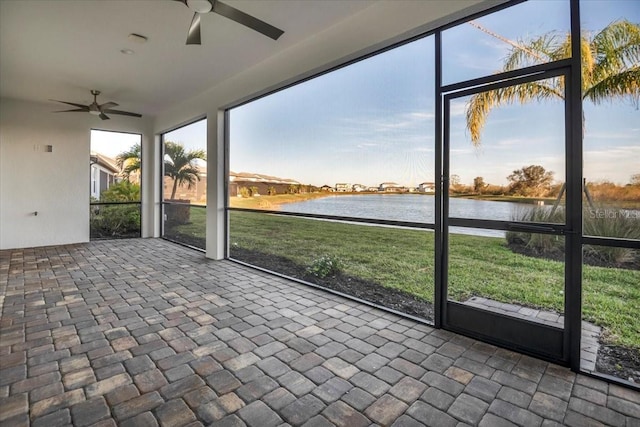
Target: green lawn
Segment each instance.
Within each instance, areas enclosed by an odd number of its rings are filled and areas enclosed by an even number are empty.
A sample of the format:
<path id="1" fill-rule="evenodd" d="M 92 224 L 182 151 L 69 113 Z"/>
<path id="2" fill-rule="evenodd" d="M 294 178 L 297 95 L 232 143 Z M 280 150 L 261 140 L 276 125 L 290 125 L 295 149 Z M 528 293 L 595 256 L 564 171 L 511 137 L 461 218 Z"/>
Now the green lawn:
<path id="1" fill-rule="evenodd" d="M 189 220 L 186 224 L 174 225 L 169 225 L 165 224 L 164 235 L 169 238 L 203 249 L 205 249 L 206 223 L 206 206 L 198 207 L 190 206 Z"/>
<path id="2" fill-rule="evenodd" d="M 430 231 L 359 225 L 243 212 L 231 212 L 230 237 L 231 245 L 286 257 L 299 264 L 310 265 L 313 260 L 325 255 L 337 256 L 344 264 L 344 273 L 374 281 L 388 287 L 404 290 L 429 301 L 433 301 L 434 265 L 434 234 Z M 530 257 L 514 253 L 506 247 L 504 239 L 462 235 L 451 235 L 450 242 L 449 294 L 451 299 L 464 300 L 471 296 L 484 296 L 495 300 L 563 312 L 564 263 L 555 261 Z M 637 315 L 640 298 L 640 271 L 599 267 L 585 266 L 583 284 L 583 318 L 606 328 L 608 338 L 612 343 L 640 348 L 640 320 Z"/>
<path id="3" fill-rule="evenodd" d="M 254 213 L 232 211 L 230 225 L 230 245 L 285 257 L 301 265 L 310 265 L 314 259 L 327 255 L 339 257 L 344 266 L 343 270 L 346 274 L 377 282 L 384 286 L 409 292 L 428 301 L 433 301 L 434 265 L 434 235 L 431 231 L 360 225 Z M 449 250 L 449 297 L 462 302 L 471 296 L 484 296 L 498 301 L 558 311 L 563 312 L 564 266 L 562 262 L 530 257 L 514 253 L 505 246 L 505 239 L 451 234 Z M 606 328 L 607 338 L 611 343 L 640 348 L 640 306 L 640 271 L 634 270 L 584 266 L 583 279 L 583 318 Z M 190 223 L 173 228 L 173 233 L 188 236 L 204 236 L 205 224 L 205 209 L 191 209 Z"/>

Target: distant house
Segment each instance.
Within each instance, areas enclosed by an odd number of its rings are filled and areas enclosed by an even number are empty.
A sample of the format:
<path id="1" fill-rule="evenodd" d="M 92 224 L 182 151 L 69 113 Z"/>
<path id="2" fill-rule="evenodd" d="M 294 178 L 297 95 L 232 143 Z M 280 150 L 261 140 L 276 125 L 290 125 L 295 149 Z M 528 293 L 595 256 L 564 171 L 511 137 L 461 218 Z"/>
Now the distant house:
<path id="1" fill-rule="evenodd" d="M 324 185 L 319 189 L 323 192 L 333 192 L 334 190 L 334 188 L 328 185 Z"/>
<path id="2" fill-rule="evenodd" d="M 335 191 L 338 192 L 351 192 L 352 190 L 352 185 L 347 183 L 336 183 L 335 187 Z"/>
<path id="3" fill-rule="evenodd" d="M 106 190 L 112 185 L 120 181 L 119 175 L 120 169 L 118 168 L 116 160 L 99 153 L 92 152 L 90 155 L 90 195 L 92 198 L 99 199 L 102 192 Z"/>
<path id="4" fill-rule="evenodd" d="M 292 189 L 302 190 L 303 186 L 296 180 L 260 174 L 241 172 L 239 173 L 229 172 L 229 192 L 230 196 L 234 197 L 241 193 L 239 189 L 243 187 L 249 188 L 253 187 L 257 188 L 257 193 L 265 195 L 271 194 L 270 189 L 275 190 L 275 194 L 286 194 Z"/>
<path id="5" fill-rule="evenodd" d="M 362 192 L 367 191 L 367 187 L 361 184 L 354 184 L 352 187 L 352 191 L 357 192 Z"/>
<path id="6" fill-rule="evenodd" d="M 431 182 L 424 182 L 418 185 L 418 191 L 428 193 L 434 193 L 436 188 L 435 183 Z"/>
<path id="7" fill-rule="evenodd" d="M 384 182 L 379 185 L 378 190 L 378 191 L 383 192 L 408 192 L 407 188 L 400 185 L 394 182 Z"/>

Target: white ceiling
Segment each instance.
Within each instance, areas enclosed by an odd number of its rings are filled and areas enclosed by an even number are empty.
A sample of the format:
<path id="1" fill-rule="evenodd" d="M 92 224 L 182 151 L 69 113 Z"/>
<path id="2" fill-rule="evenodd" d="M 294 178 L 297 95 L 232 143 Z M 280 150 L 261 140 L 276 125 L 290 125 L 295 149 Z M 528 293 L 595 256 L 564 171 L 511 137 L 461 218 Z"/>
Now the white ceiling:
<path id="1" fill-rule="evenodd" d="M 276 41 L 215 13 L 202 16 L 202 45 L 185 45 L 186 36 L 194 13 L 183 4 L 173 0 L 0 0 L 0 97 L 48 103 L 52 110 L 69 108 L 48 100 L 55 99 L 87 104 L 92 101 L 91 88 L 103 91 L 97 102 L 116 101 L 119 109 L 156 117 L 259 64 L 285 60 L 297 63 L 312 57 L 320 61 L 338 59 L 358 44 L 382 41 L 418 27 L 462 13 L 472 6 L 488 7 L 505 0 L 222 0 L 228 4 L 284 30 L 284 34 Z M 148 43 L 137 44 L 127 38 L 131 32 L 148 37 Z M 124 55 L 121 49 L 132 49 L 136 54 Z"/>
<path id="2" fill-rule="evenodd" d="M 98 103 L 113 101 L 120 103 L 120 109 L 152 115 L 193 96 L 233 75 L 270 57 L 328 28 L 374 4 L 372 0 L 325 1 L 295 0 L 227 0 L 226 3 L 284 30 L 284 34 L 275 41 L 215 13 L 202 16 L 202 45 L 185 45 L 187 33 L 193 14 L 184 4 L 170 0 L 0 0 L 0 97 L 43 102 L 54 99 L 83 103 L 91 103 L 90 89 L 102 90 Z M 130 33 L 139 33 L 149 38 L 146 44 L 137 44 L 127 39 Z M 133 49 L 135 54 L 123 55 L 121 49 Z M 53 110 L 58 106 L 66 107 L 61 104 L 51 103 Z"/>

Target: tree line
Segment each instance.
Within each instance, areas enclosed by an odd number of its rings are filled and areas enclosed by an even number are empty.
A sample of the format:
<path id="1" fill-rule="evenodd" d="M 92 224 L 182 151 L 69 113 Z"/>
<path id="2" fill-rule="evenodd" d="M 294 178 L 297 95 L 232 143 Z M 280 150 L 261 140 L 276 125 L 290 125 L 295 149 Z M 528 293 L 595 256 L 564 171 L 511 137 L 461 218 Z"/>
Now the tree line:
<path id="1" fill-rule="evenodd" d="M 557 197 L 560 193 L 563 183 L 554 183 L 554 172 L 546 170 L 542 165 L 529 165 L 513 171 L 507 178 L 508 185 L 495 185 L 486 182 L 482 176 L 475 177 L 472 185 L 461 184 L 459 176 L 452 175 L 450 181 L 450 191 L 454 194 L 468 194 L 499 195 L 525 197 Z M 619 185 L 608 181 L 588 182 L 587 187 L 593 197 L 600 200 L 640 201 L 640 173 L 631 176 L 628 183 L 624 185 Z"/>

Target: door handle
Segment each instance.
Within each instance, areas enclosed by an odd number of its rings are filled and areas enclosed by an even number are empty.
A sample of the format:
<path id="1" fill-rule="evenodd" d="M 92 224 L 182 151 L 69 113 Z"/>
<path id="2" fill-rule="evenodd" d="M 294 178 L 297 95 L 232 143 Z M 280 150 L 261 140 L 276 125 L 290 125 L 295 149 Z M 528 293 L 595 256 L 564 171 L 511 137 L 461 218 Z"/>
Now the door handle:
<path id="1" fill-rule="evenodd" d="M 507 224 L 507 229 L 511 231 L 532 232 L 555 233 L 559 231 L 563 232 L 562 230 L 558 230 L 555 228 L 550 226 L 530 225 L 512 223 Z"/>

